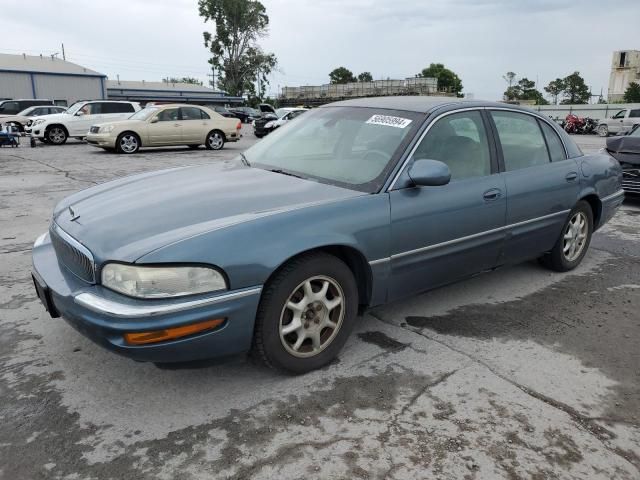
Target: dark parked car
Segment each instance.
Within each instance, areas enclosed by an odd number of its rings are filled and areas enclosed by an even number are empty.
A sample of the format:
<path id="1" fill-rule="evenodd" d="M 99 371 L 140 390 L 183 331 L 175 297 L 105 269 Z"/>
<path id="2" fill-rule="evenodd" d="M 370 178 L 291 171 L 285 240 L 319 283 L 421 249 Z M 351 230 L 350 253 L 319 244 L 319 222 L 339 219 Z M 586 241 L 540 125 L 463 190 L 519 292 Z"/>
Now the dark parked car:
<path id="1" fill-rule="evenodd" d="M 228 110 L 232 113 L 244 123 L 250 123 L 254 120 L 260 117 L 260 113 L 258 110 L 248 107 L 236 107 Z"/>
<path id="2" fill-rule="evenodd" d="M 620 162 L 623 170 L 623 177 L 622 186 L 626 193 L 635 196 L 640 196 L 640 125 L 636 125 L 630 132 L 623 136 L 618 136 L 607 139 L 606 151 Z"/>
<path id="3" fill-rule="evenodd" d="M 18 99 L 16 100 L 8 100 L 0 101 L 0 116 L 11 115 L 15 115 L 29 107 L 36 106 L 48 105 L 52 105 L 55 103 L 53 101 L 44 99 Z"/>
<path id="4" fill-rule="evenodd" d="M 177 362 L 235 354 L 252 349 L 267 365 L 297 373 L 323 367 L 340 353 L 360 311 L 503 266 L 537 258 L 553 271 L 568 271 L 578 266 L 587 252 L 592 233 L 610 219 L 623 200 L 622 171 L 617 160 L 603 153 L 584 155 L 565 131 L 534 111 L 504 104 L 426 97 L 385 97 L 344 101 L 311 110 L 252 146 L 233 166 L 222 162 L 141 174 L 96 186 L 66 198 L 55 207 L 50 227 L 33 245 L 33 275 L 37 294 L 52 317 L 62 316 L 78 330 L 106 348 L 140 361 Z"/>
<path id="5" fill-rule="evenodd" d="M 240 119 L 237 115 L 225 107 L 221 106 L 212 106 L 208 108 L 212 109 L 219 114 L 227 118 L 233 118 Z"/>

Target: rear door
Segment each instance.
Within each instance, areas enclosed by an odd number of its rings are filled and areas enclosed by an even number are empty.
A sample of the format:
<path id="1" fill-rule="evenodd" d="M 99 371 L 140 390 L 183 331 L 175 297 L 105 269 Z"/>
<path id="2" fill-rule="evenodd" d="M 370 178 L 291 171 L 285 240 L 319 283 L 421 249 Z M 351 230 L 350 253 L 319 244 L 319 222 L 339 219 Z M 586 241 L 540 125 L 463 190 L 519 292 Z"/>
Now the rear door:
<path id="1" fill-rule="evenodd" d="M 182 142 L 191 145 L 198 145 L 204 142 L 206 133 L 208 133 L 207 127 L 210 122 L 210 118 L 208 114 L 201 109 L 196 107 L 180 107 L 180 110 L 182 122 Z"/>
<path id="2" fill-rule="evenodd" d="M 554 129 L 544 121 L 531 114 L 505 110 L 490 110 L 490 116 L 496 135 L 500 163 L 507 193 L 507 233 L 504 255 L 504 263 L 513 263 L 532 258 L 541 253 L 550 250 L 556 242 L 569 212 L 576 203 L 579 191 L 579 169 L 575 159 L 568 158 L 561 139 Z"/>
<path id="3" fill-rule="evenodd" d="M 104 102 L 102 105 L 102 113 L 104 122 L 125 120 L 129 118 L 135 111 L 133 105 L 129 103 Z"/>
<path id="4" fill-rule="evenodd" d="M 493 268 L 497 263 L 503 246 L 506 204 L 504 179 L 499 173 L 493 140 L 488 134 L 488 123 L 479 109 L 450 113 L 435 121 L 410 157 L 408 167 L 413 160 L 428 159 L 443 161 L 449 166 L 452 176 L 449 184 L 435 187 L 408 187 L 390 191 L 392 250 L 392 284 L 389 290 L 389 300 L 395 299 L 457 280 L 481 271 Z"/>
<path id="5" fill-rule="evenodd" d="M 179 107 L 163 109 L 153 117 L 148 125 L 148 131 L 149 143 L 152 145 L 170 145 L 182 143 L 182 123 L 180 119 Z"/>

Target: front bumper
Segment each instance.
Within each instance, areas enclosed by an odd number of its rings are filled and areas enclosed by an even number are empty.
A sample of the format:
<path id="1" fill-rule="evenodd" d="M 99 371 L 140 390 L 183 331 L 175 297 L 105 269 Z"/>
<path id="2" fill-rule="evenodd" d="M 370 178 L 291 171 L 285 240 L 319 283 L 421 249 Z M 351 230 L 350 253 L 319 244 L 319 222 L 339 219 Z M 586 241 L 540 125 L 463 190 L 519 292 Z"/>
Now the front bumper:
<path id="1" fill-rule="evenodd" d="M 85 283 L 59 264 L 48 233 L 42 240 L 37 241 L 32 253 L 34 276 L 46 285 L 52 304 L 54 313 L 58 313 L 78 331 L 103 347 L 135 360 L 165 363 L 217 358 L 246 352 L 250 348 L 253 334 L 254 322 L 262 286 L 252 287 L 210 295 L 202 295 L 170 300 L 138 300 L 118 294 L 100 286 Z M 129 332 L 145 332 L 182 326 L 217 318 L 226 318 L 225 322 L 216 329 L 174 340 L 144 345 L 130 345 L 125 342 L 123 335 Z"/>
<path id="2" fill-rule="evenodd" d="M 25 127 L 25 133 L 33 137 L 39 138 L 40 139 L 44 138 L 45 128 L 44 129 L 44 124 L 40 124 L 35 126 L 33 125 Z"/>
<path id="3" fill-rule="evenodd" d="M 115 148 L 116 138 L 109 134 L 92 133 L 88 133 L 86 137 L 86 142 L 91 145 L 98 147 L 105 148 Z"/>
<path id="4" fill-rule="evenodd" d="M 622 187 L 627 194 L 636 196 L 640 196 L 640 166 L 636 165 L 631 165 L 627 167 L 623 165 L 623 174 Z"/>

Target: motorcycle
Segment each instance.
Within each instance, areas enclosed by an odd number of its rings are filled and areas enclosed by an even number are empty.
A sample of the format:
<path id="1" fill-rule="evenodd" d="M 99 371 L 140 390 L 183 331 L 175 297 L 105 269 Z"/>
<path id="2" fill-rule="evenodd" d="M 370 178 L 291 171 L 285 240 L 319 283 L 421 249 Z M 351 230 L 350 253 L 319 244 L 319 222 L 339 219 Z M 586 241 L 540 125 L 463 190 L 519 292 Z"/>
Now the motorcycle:
<path id="1" fill-rule="evenodd" d="M 566 132 L 570 134 L 589 134 L 594 133 L 596 129 L 598 124 L 597 120 L 587 117 L 583 118 L 573 114 L 568 114 L 565 120 L 563 127 Z"/>

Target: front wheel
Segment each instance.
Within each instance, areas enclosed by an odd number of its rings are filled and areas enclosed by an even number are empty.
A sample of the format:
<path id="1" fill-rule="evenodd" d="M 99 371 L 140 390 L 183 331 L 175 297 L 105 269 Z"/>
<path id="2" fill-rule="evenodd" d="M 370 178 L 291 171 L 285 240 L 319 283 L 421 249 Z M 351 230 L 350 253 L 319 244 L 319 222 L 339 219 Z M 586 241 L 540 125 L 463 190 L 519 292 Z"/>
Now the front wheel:
<path id="1" fill-rule="evenodd" d="M 138 136 L 132 133 L 122 133 L 118 138 L 116 142 L 116 148 L 118 153 L 131 154 L 135 153 L 139 150 L 140 146 L 140 140 Z"/>
<path id="2" fill-rule="evenodd" d="M 552 250 L 540 259 L 543 265 L 555 271 L 564 272 L 574 269 L 580 264 L 588 249 L 593 231 L 593 213 L 589 204 L 585 201 L 579 201 L 569 215 L 563 227 L 561 234 Z"/>
<path id="3" fill-rule="evenodd" d="M 337 356 L 350 334 L 357 314 L 358 294 L 354 277 L 347 265 L 336 257 L 323 253 L 301 256 L 286 264 L 265 287 L 258 310 L 254 338 L 254 351 L 261 360 L 270 367 L 298 374 L 309 372 L 328 364 Z"/>
<path id="4" fill-rule="evenodd" d="M 225 141 L 224 136 L 221 132 L 216 130 L 209 133 L 207 136 L 205 145 L 207 149 L 212 150 L 219 150 L 223 148 Z"/>
<path id="5" fill-rule="evenodd" d="M 53 126 L 47 130 L 45 135 L 50 143 L 56 145 L 61 145 L 66 142 L 68 137 L 67 133 L 63 127 L 57 126 Z"/>
<path id="6" fill-rule="evenodd" d="M 607 137 L 609 134 L 608 126 L 606 125 L 600 125 L 597 130 L 599 136 L 603 137 Z"/>

